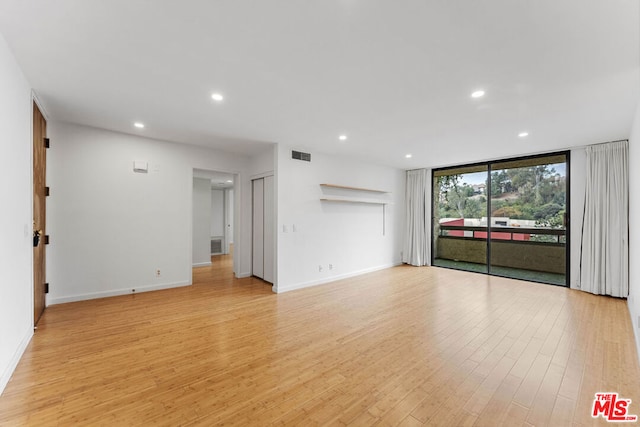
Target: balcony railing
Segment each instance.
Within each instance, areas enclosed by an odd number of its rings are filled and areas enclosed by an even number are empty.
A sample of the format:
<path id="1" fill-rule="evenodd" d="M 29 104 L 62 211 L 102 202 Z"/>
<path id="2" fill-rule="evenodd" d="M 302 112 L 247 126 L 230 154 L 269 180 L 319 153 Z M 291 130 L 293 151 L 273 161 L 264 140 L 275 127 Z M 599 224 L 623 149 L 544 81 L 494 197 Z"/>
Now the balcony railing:
<path id="1" fill-rule="evenodd" d="M 491 234 L 490 247 L 490 263 L 495 266 L 560 274 L 564 274 L 566 270 L 566 229 L 495 226 L 489 227 L 481 226 L 439 225 L 438 236 L 435 248 L 435 258 L 482 264 L 487 264 L 487 234 Z"/>
<path id="2" fill-rule="evenodd" d="M 492 240 L 503 240 L 524 242 L 547 243 L 554 243 L 565 246 L 566 241 L 566 229 L 554 228 L 542 228 L 498 226 L 492 226 L 490 231 Z M 439 224 L 439 237 L 457 237 L 486 240 L 489 232 L 488 226 L 472 226 L 450 225 Z M 531 240 L 531 236 L 550 236 L 549 240 Z"/>

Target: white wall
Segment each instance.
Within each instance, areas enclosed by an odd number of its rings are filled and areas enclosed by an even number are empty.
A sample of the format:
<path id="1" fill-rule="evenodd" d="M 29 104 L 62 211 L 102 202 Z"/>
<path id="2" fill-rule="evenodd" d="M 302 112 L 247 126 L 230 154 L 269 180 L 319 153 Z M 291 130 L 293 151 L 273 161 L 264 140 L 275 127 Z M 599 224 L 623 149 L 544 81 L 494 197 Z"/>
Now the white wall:
<path id="1" fill-rule="evenodd" d="M 192 236 L 192 260 L 193 266 L 202 266 L 211 265 L 211 260 L 210 251 L 211 253 L 210 235 L 212 212 L 212 202 L 211 179 L 193 178 L 193 196 L 192 227 L 193 231 Z"/>
<path id="2" fill-rule="evenodd" d="M 224 190 L 210 189 L 210 209 L 211 213 L 210 222 L 210 236 L 224 236 L 224 231 L 225 227 L 224 222 L 225 216 Z"/>
<path id="3" fill-rule="evenodd" d="M 312 152 L 311 162 L 291 160 L 291 147 L 278 145 L 277 199 L 278 203 L 277 234 L 277 293 L 331 281 L 399 264 L 402 239 L 402 223 L 404 216 L 404 195 L 405 171 Z M 386 208 L 386 231 L 383 236 L 383 209 L 381 205 L 321 202 L 320 198 L 336 191 L 320 188 L 320 183 L 326 183 L 390 191 L 385 195 L 354 193 L 354 198 L 381 198 L 389 202 Z"/>
<path id="4" fill-rule="evenodd" d="M 276 167 L 276 155 L 277 145 L 271 145 L 251 158 L 249 164 L 250 174 L 250 178 L 256 178 L 270 175 L 274 175 Z"/>
<path id="5" fill-rule="evenodd" d="M 0 393 L 3 391 L 33 333 L 33 320 L 32 243 L 31 239 L 32 225 L 31 129 L 32 125 L 31 88 L 5 42 L 4 38 L 0 35 L 0 180 L 0 197 L 3 206 L 0 210 Z"/>
<path id="6" fill-rule="evenodd" d="M 640 227 L 637 220 L 640 219 L 640 168 L 637 166 L 640 165 L 640 105 L 638 106 L 635 117 L 629 141 L 630 189 L 629 211 L 630 224 L 629 255 L 630 263 L 629 290 L 628 305 L 632 324 L 635 335 L 638 354 L 640 355 L 640 263 Z"/>
<path id="7" fill-rule="evenodd" d="M 191 280 L 192 188 L 192 172 L 194 168 L 239 174 L 240 188 L 248 183 L 246 169 L 249 158 L 204 148 L 167 142 L 59 122 L 49 122 L 49 133 L 53 147 L 49 152 L 49 174 L 52 193 L 49 199 L 48 219 L 51 242 L 48 248 L 48 276 L 51 286 L 48 303 L 57 303 L 113 295 L 189 284 Z M 248 246 L 234 257 L 235 271 L 250 271 L 250 254 Z M 135 159 L 149 162 L 149 174 L 133 173 L 132 166 Z M 251 224 L 245 220 L 238 228 L 238 235 L 246 241 Z M 249 196 L 242 194 L 239 205 L 249 212 Z M 160 277 L 155 276 L 158 269 L 162 271 Z"/>

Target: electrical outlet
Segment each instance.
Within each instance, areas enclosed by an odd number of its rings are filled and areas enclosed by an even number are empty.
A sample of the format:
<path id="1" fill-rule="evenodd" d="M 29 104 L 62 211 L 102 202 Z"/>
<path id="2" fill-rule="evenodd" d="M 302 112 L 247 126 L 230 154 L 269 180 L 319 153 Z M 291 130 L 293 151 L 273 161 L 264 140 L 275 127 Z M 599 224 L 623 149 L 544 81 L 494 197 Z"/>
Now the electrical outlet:
<path id="1" fill-rule="evenodd" d="M 318 271 L 321 272 L 323 271 L 323 269 L 322 265 L 319 265 L 318 267 Z"/>
<path id="2" fill-rule="evenodd" d="M 333 265 L 331 264 L 329 264 L 329 270 L 333 270 Z"/>
<path id="3" fill-rule="evenodd" d="M 158 269 L 156 271 L 156 277 L 160 277 L 161 275 L 161 271 L 162 270 Z"/>

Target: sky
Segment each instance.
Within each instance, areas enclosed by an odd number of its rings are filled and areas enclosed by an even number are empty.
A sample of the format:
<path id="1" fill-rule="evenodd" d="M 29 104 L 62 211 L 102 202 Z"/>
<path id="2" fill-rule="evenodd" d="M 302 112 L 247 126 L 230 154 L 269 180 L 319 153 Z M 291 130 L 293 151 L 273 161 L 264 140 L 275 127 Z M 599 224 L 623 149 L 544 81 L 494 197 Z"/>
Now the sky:
<path id="1" fill-rule="evenodd" d="M 486 183 L 487 176 L 487 172 L 474 172 L 476 173 L 463 174 L 461 177 L 461 182 L 466 183 L 470 185 L 478 185 L 476 184 Z M 561 176 L 566 176 L 566 163 L 550 164 L 549 167 L 555 169 L 555 172 Z"/>

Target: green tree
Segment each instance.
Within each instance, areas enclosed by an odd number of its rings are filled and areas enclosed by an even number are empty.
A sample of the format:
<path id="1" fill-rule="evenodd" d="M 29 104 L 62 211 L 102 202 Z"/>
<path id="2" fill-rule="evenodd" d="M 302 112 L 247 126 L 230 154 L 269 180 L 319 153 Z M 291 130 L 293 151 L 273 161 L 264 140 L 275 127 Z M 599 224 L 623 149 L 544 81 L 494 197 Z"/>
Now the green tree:
<path id="1" fill-rule="evenodd" d="M 486 198 L 483 196 L 475 196 L 473 187 L 465 183 L 461 183 L 461 175 L 449 175 L 437 177 L 434 188 L 438 202 L 438 211 L 436 215 L 437 219 L 448 217 L 464 218 L 484 216 L 486 211 Z"/>
<path id="2" fill-rule="evenodd" d="M 508 174 L 503 170 L 499 171 L 493 171 L 491 174 L 491 193 L 493 197 L 496 197 L 511 191 L 511 184 Z"/>

